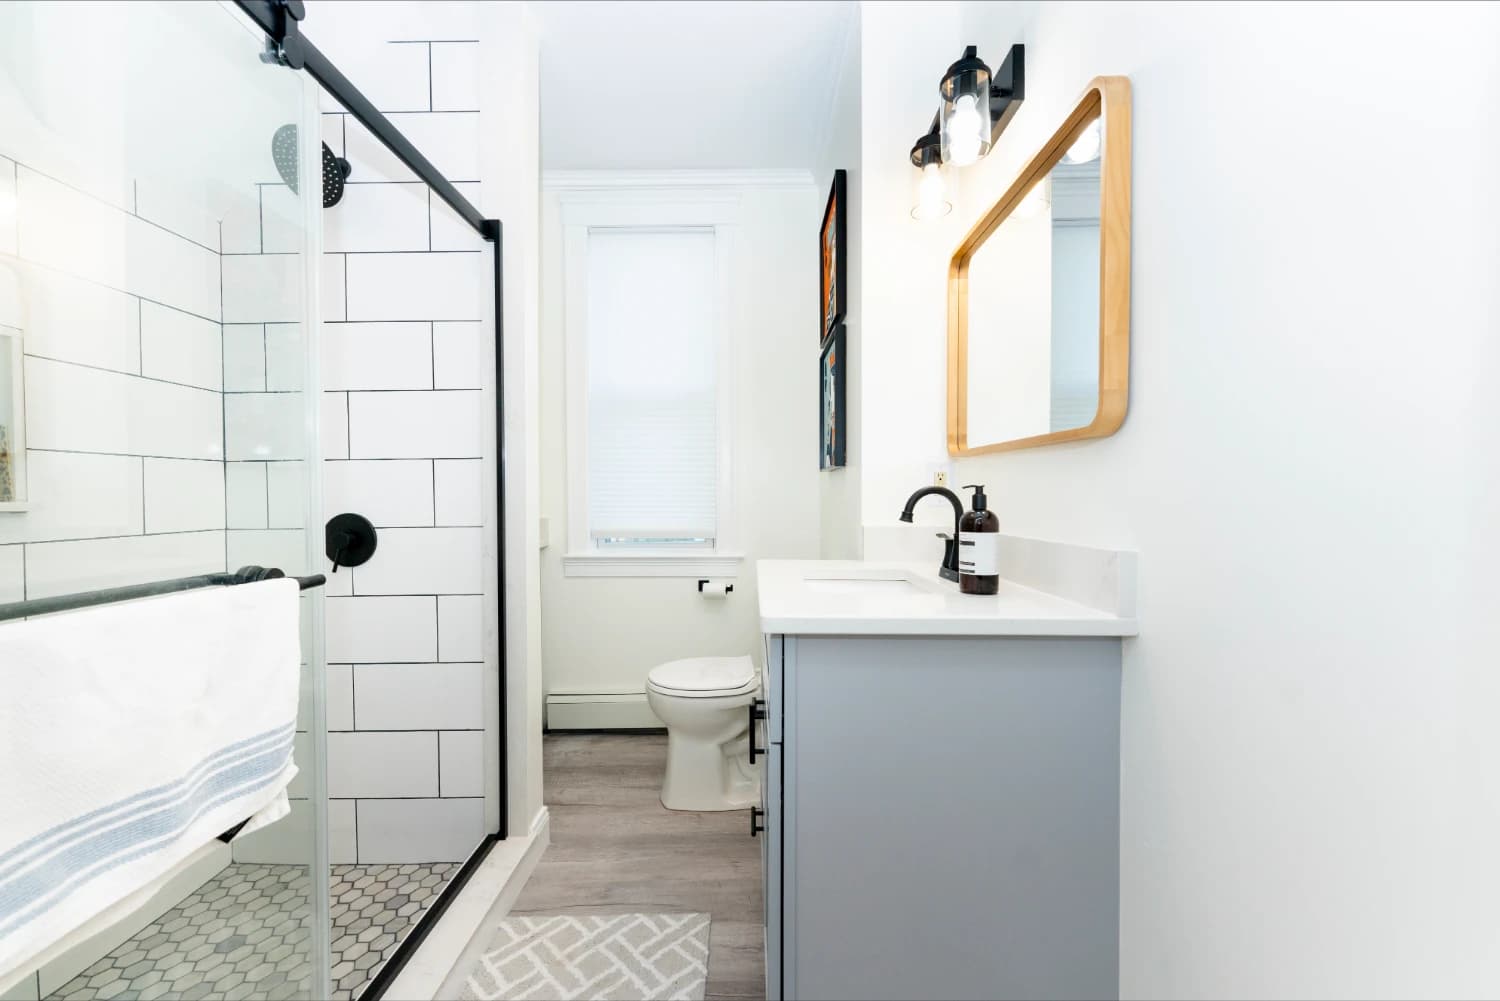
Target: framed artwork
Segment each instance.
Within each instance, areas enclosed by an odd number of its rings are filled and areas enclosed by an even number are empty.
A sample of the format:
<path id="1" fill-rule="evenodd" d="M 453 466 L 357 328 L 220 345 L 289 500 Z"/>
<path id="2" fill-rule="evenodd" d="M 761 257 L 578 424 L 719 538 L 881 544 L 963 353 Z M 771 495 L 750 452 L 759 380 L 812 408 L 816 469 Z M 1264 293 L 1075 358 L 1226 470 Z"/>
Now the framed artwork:
<path id="1" fill-rule="evenodd" d="M 846 460 L 847 431 L 846 410 L 846 358 L 845 351 L 846 327 L 841 324 L 836 326 L 822 347 L 820 358 L 820 469 L 844 467 Z"/>
<path id="2" fill-rule="evenodd" d="M 823 342 L 847 313 L 847 269 L 846 170 L 836 170 L 822 221 L 819 240 L 820 255 L 819 344 Z"/>

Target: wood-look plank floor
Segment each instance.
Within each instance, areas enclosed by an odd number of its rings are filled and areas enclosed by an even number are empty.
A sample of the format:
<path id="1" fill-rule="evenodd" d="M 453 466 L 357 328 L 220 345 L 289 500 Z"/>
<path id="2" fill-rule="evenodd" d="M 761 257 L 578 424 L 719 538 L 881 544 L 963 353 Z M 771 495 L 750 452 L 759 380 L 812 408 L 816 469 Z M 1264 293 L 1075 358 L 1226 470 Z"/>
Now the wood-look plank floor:
<path id="1" fill-rule="evenodd" d="M 712 915 L 707 999 L 764 999 L 763 915 L 760 844 L 749 835 L 749 812 L 693 813 L 666 811 L 659 798 L 666 757 L 666 736 L 661 734 L 561 734 L 548 734 L 544 740 L 544 797 L 550 810 L 551 842 L 511 912 L 516 915 L 705 912 Z"/>

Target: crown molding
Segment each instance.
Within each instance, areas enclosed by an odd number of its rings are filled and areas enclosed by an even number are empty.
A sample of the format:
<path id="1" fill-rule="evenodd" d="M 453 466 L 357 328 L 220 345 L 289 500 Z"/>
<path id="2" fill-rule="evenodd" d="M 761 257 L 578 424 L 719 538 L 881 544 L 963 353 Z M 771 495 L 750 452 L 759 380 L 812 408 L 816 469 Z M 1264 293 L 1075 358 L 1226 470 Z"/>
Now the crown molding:
<path id="1" fill-rule="evenodd" d="M 552 170 L 542 172 L 542 189 L 547 190 L 623 190 L 709 188 L 768 188 L 777 189 L 814 187 L 812 171 L 801 169 L 678 169 L 674 170 Z"/>

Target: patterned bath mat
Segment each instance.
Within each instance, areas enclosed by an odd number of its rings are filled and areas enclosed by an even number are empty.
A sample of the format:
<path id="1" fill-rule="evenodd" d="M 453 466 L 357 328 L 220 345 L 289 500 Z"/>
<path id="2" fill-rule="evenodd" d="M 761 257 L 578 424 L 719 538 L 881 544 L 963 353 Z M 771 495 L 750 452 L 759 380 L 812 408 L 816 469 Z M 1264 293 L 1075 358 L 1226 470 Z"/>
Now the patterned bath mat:
<path id="1" fill-rule="evenodd" d="M 706 988 L 710 918 L 708 914 L 625 914 L 587 917 L 557 916 L 515 917 L 503 920 L 491 945 L 467 977 L 462 994 L 463 1001 L 569 1001 L 587 999 L 630 1001 L 702 1001 Z"/>

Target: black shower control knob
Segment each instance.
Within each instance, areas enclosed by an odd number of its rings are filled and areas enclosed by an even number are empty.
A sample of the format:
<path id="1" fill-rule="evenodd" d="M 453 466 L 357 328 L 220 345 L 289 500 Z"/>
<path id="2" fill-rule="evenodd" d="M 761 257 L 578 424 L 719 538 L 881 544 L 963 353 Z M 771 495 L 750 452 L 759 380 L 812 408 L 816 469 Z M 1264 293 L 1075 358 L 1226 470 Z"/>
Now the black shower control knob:
<path id="1" fill-rule="evenodd" d="M 335 516 L 328 521 L 325 531 L 325 553 L 333 565 L 333 573 L 340 567 L 356 567 L 364 564 L 374 555 L 378 542 L 377 533 L 372 523 L 362 515 L 351 513 L 343 513 Z"/>

